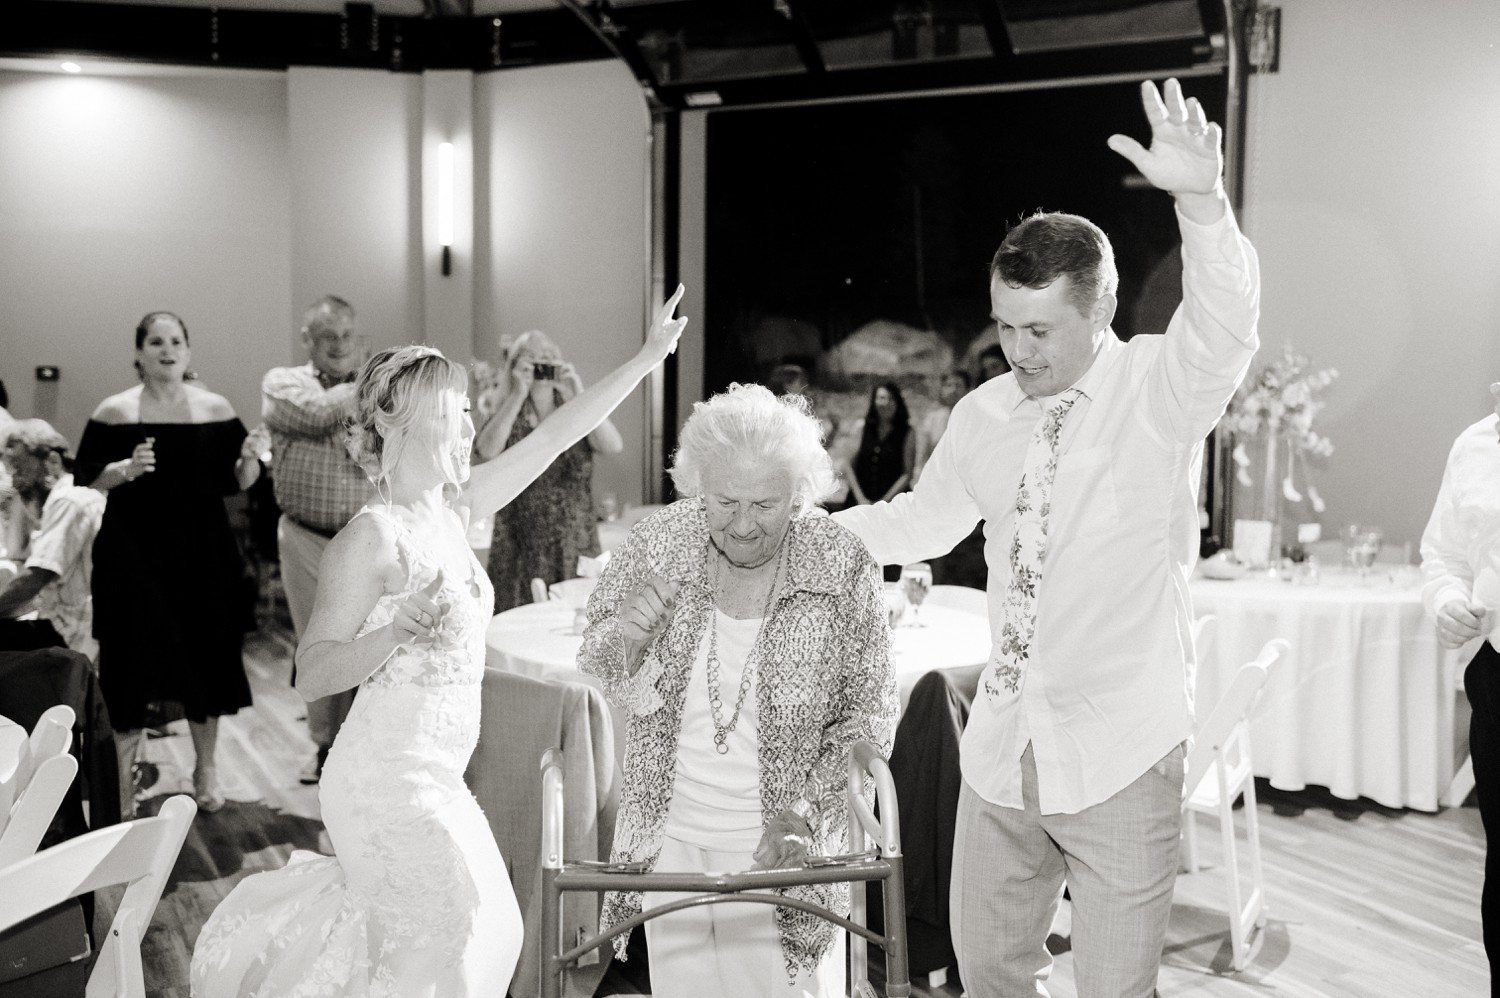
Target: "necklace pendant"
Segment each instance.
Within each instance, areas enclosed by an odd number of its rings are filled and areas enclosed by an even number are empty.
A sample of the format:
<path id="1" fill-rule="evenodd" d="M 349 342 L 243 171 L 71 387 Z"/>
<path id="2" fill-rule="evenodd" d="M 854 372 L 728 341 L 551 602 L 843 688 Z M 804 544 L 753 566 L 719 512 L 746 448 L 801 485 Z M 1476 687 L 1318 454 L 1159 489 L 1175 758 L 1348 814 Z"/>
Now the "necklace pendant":
<path id="1" fill-rule="evenodd" d="M 727 744 L 723 741 L 716 741 L 716 750 L 718 754 L 723 755 L 728 753 L 728 749 Z"/>

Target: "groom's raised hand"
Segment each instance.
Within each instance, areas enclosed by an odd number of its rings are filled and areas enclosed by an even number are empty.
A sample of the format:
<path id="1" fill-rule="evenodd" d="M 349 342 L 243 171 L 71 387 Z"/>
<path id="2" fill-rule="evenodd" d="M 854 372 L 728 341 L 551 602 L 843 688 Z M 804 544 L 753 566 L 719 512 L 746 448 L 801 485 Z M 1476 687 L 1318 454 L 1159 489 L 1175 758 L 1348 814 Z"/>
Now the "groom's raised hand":
<path id="1" fill-rule="evenodd" d="M 1180 85 L 1174 77 L 1167 80 L 1161 93 L 1151 81 L 1144 81 L 1141 86 L 1143 108 L 1151 128 L 1151 140 L 1148 148 L 1126 135 L 1116 134 L 1107 139 L 1109 147 L 1128 160 L 1156 187 L 1173 195 L 1184 215 L 1196 222 L 1208 224 L 1218 220 L 1225 208 L 1222 186 L 1222 131 L 1216 123 L 1209 123 L 1197 98 L 1184 99 Z"/>

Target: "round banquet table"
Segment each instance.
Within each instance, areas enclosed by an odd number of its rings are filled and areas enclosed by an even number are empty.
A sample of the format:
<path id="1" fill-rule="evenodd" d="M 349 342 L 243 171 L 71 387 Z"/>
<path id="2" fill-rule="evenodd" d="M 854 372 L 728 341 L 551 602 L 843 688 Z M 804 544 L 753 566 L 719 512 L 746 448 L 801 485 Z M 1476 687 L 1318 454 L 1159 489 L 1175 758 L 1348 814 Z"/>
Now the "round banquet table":
<path id="1" fill-rule="evenodd" d="M 1421 605 L 1419 580 L 1407 573 L 1361 581 L 1351 576 L 1325 575 L 1317 585 L 1296 585 L 1268 577 L 1219 582 L 1195 577 L 1190 587 L 1196 613 L 1216 615 L 1216 627 L 1199 667 L 1195 695 L 1199 720 L 1211 710 L 1243 664 L 1255 658 L 1267 640 L 1279 637 L 1289 641 L 1290 651 L 1270 672 L 1268 682 L 1251 716 L 1251 749 L 1255 774 L 1280 789 L 1298 791 L 1310 784 L 1326 787 L 1340 798 L 1366 797 L 1386 806 L 1434 811 L 1455 773 L 1454 716 L 1459 659 L 1441 647 Z"/>
<path id="2" fill-rule="evenodd" d="M 535 678 L 580 681 L 598 686 L 597 680 L 578 671 L 575 662 L 583 638 L 573 633 L 573 611 L 558 601 L 523 605 L 493 616 L 486 633 L 486 663 L 490 667 Z M 924 606 L 920 612 L 921 628 L 904 623 L 892 630 L 893 660 L 903 709 L 914 684 L 929 670 L 983 664 L 991 652 L 988 620 L 977 615 L 950 607 Z"/>

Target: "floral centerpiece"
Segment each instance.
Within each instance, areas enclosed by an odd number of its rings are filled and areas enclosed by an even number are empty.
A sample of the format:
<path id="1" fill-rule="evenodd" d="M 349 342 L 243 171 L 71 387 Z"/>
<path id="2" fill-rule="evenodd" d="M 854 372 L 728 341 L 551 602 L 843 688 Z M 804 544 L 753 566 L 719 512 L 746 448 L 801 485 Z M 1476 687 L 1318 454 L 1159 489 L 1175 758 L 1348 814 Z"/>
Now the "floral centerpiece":
<path id="1" fill-rule="evenodd" d="M 1314 420 L 1326 404 L 1321 396 L 1324 390 L 1339 376 L 1335 368 L 1312 371 L 1309 359 L 1287 346 L 1280 356 L 1264 364 L 1256 375 L 1242 386 L 1231 402 L 1222 425 L 1234 436 L 1233 459 L 1237 467 L 1237 480 L 1246 487 L 1254 486 L 1249 470 L 1253 463 L 1245 444 L 1256 437 L 1264 442 L 1264 473 L 1259 514 L 1273 525 L 1273 552 L 1278 552 L 1281 500 L 1294 504 L 1304 501 L 1303 490 L 1296 485 L 1300 465 L 1307 499 L 1315 513 L 1323 513 L 1325 506 L 1307 472 L 1310 460 L 1327 458 L 1334 451 L 1332 441 L 1313 430 Z"/>

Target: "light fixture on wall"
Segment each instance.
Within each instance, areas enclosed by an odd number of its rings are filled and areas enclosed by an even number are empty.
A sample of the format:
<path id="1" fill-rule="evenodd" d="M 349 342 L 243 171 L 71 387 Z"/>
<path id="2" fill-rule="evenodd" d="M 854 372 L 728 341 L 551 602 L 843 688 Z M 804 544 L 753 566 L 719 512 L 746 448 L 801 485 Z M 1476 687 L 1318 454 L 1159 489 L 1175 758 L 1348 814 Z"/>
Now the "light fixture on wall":
<path id="1" fill-rule="evenodd" d="M 442 276 L 451 276 L 451 250 L 454 239 L 455 183 L 454 145 L 448 141 L 438 145 L 438 237 L 442 248 L 441 269 Z"/>
<path id="2" fill-rule="evenodd" d="M 65 61 L 60 64 L 60 68 L 65 72 L 71 74 L 77 74 L 82 72 L 82 68 L 79 63 L 72 61 Z"/>

